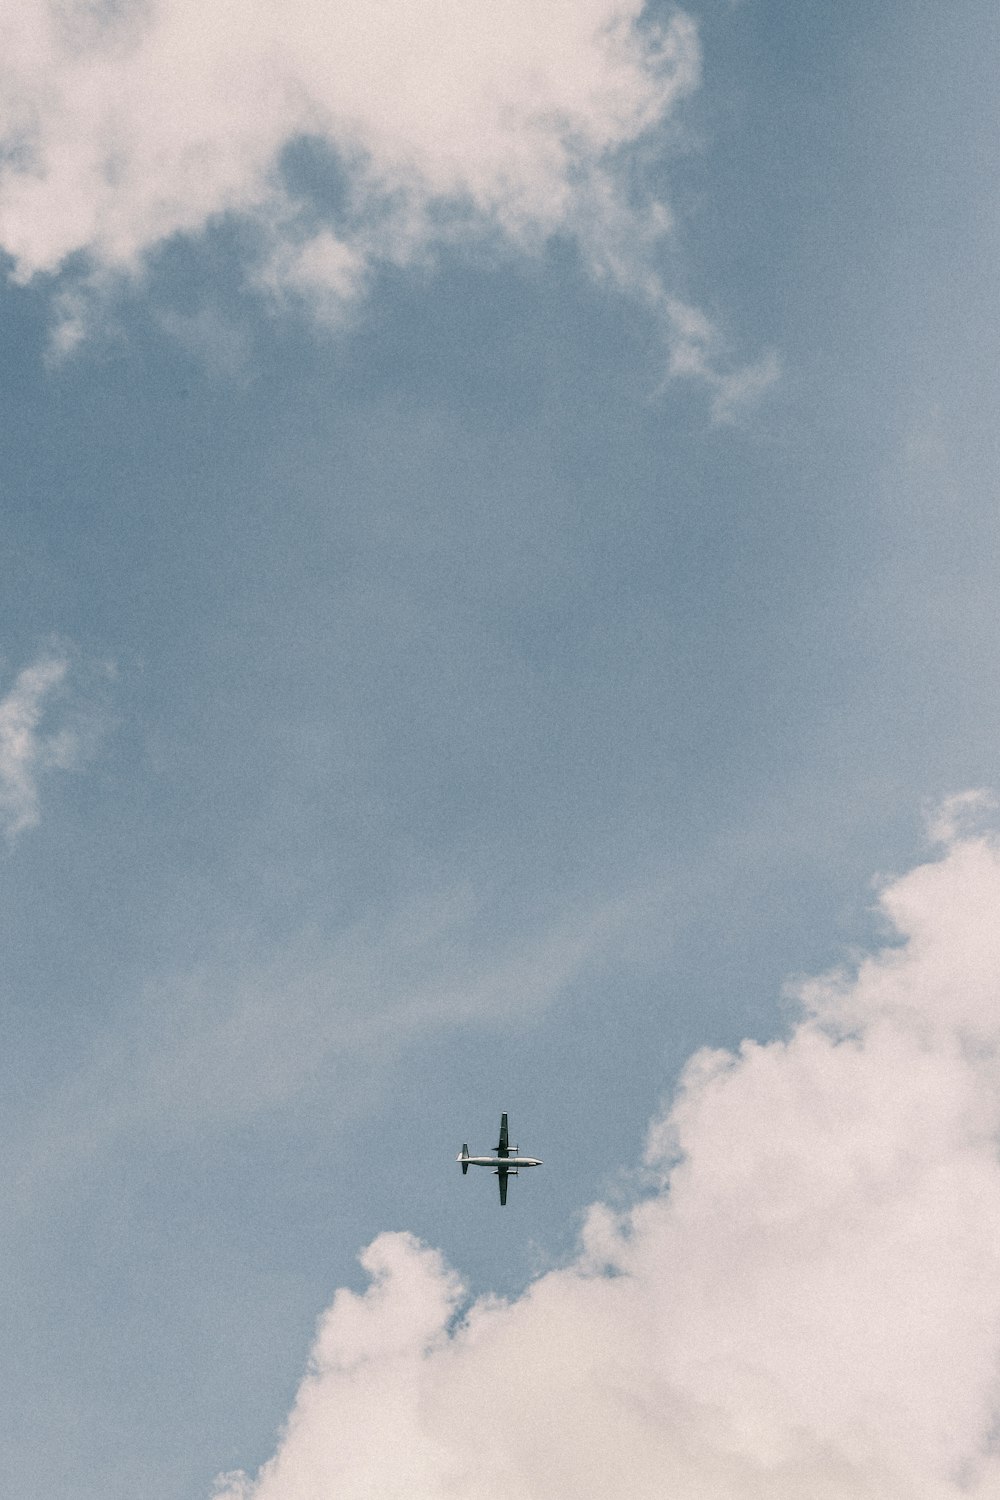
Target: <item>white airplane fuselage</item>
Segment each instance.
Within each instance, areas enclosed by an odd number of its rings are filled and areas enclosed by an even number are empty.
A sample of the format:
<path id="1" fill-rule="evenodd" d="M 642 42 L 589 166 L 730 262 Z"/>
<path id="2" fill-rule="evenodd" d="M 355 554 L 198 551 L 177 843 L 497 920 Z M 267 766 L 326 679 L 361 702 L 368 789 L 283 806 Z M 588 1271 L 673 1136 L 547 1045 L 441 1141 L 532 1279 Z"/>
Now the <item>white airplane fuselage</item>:
<path id="1" fill-rule="evenodd" d="M 544 1163 L 539 1159 L 511 1155 L 506 1157 L 492 1156 L 459 1156 L 455 1160 L 470 1165 L 479 1165 L 496 1168 L 501 1166 L 508 1170 L 516 1170 L 520 1168 L 534 1167 Z"/>

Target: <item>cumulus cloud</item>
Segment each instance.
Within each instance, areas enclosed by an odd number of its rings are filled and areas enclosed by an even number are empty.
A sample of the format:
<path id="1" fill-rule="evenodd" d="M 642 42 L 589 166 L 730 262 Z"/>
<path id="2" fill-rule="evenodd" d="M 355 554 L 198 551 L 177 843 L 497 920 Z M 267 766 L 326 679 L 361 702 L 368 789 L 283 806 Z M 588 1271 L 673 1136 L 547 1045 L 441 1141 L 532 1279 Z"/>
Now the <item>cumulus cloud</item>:
<path id="1" fill-rule="evenodd" d="M 376 267 L 424 261 L 436 246 L 476 239 L 534 251 L 556 234 L 574 237 L 590 270 L 651 303 L 672 342 L 678 330 L 653 252 L 671 222 L 667 208 L 641 183 L 640 151 L 700 82 L 700 53 L 695 23 L 680 10 L 661 23 L 644 14 L 642 0 L 390 0 L 364 5 L 303 0 L 262 0 L 250 7 L 230 0 L 24 0 L 0 16 L 0 242 L 19 282 L 76 269 L 56 296 L 62 319 L 55 344 L 66 351 L 87 332 L 87 297 L 110 278 L 137 275 L 153 250 L 177 235 L 196 235 L 228 215 L 255 225 L 259 256 L 251 278 L 275 295 L 304 298 L 332 321 L 364 291 Z M 731 383 L 730 405 L 740 387 L 739 370 L 706 363 L 708 339 L 698 360 L 676 371 Z M 315 155 L 311 189 L 290 169 L 289 152 L 307 146 Z M 768 374 L 762 366 L 746 393 Z"/>
<path id="2" fill-rule="evenodd" d="M 943 857 L 892 882 L 880 898 L 895 939 L 851 968 L 796 985 L 797 1019 L 784 1040 L 695 1055 L 672 1102 L 649 1130 L 650 1192 L 625 1213 L 593 1206 L 574 1262 L 539 1278 L 511 1303 L 487 1298 L 466 1306 L 460 1282 L 438 1254 L 405 1234 L 382 1234 L 361 1257 L 372 1284 L 363 1296 L 341 1289 L 321 1322 L 312 1357 L 276 1454 L 255 1478 L 233 1473 L 217 1481 L 224 1500 L 366 1500 L 373 1495 L 421 1500 L 605 1500 L 608 1495 L 709 1500 L 986 1500 L 1000 1492 L 1000 1164 L 1000 847 L 988 836 L 952 838 Z"/>
<path id="3" fill-rule="evenodd" d="M 66 689 L 70 663 L 67 656 L 49 652 L 21 671 L 10 690 L 0 701 L 0 826 L 9 841 L 39 821 L 39 781 L 52 769 L 69 769 L 77 763 L 85 746 L 84 727 L 73 709 L 69 708 Z M 70 722 L 69 713 L 77 722 Z"/>

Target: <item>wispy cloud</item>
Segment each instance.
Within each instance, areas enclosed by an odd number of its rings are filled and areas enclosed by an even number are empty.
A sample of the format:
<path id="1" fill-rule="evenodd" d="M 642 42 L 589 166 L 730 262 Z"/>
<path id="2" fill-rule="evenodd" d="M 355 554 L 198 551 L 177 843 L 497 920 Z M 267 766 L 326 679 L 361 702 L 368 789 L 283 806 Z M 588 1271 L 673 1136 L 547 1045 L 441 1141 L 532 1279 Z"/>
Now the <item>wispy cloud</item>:
<path id="1" fill-rule="evenodd" d="M 196 235 L 228 215 L 255 226 L 258 253 L 249 278 L 274 297 L 302 300 L 334 323 L 365 293 L 379 266 L 423 264 L 438 246 L 491 243 L 533 254 L 556 234 L 575 239 L 593 273 L 655 304 L 670 338 L 674 373 L 709 381 L 727 411 L 726 382 L 745 396 L 757 380 L 715 367 L 712 338 L 701 338 L 698 359 L 684 357 L 657 251 L 670 229 L 670 210 L 643 180 L 642 153 L 700 82 L 701 58 L 695 23 L 680 10 L 661 22 L 644 13 L 643 0 L 504 0 L 433 0 L 366 5 L 264 0 L 248 11 L 227 1 L 167 0 L 96 7 L 90 0 L 24 0 L 0 21 L 0 240 L 19 281 L 57 276 L 55 349 L 67 352 L 86 335 L 91 299 L 119 279 L 140 277 L 152 252 L 176 235 Z M 291 147 L 313 151 L 317 168 L 308 189 L 288 166 Z"/>
<path id="2" fill-rule="evenodd" d="M 75 767 L 85 752 L 89 740 L 69 687 L 71 663 L 67 654 L 52 652 L 44 654 L 18 674 L 12 687 L 0 701 L 0 827 L 9 842 L 40 820 L 40 783 L 50 771 Z"/>
<path id="3" fill-rule="evenodd" d="M 780 362 L 772 350 L 751 365 L 741 364 L 735 357 L 720 329 L 702 311 L 666 294 L 661 301 L 665 319 L 669 352 L 668 377 L 694 379 L 705 383 L 712 393 L 712 416 L 720 423 L 733 422 L 756 404 L 759 399 L 780 377 Z"/>
<path id="4" fill-rule="evenodd" d="M 621 950 L 634 921 L 633 902 L 586 906 L 569 918 L 499 941 L 484 928 L 482 903 L 464 889 L 439 892 L 390 915 L 361 921 L 332 936 L 305 931 L 281 950 L 256 958 L 252 935 L 241 931 L 208 962 L 163 976 L 145 986 L 119 1029 L 103 1038 L 61 1093 L 44 1100 L 18 1146 L 18 1167 L 9 1177 L 9 1203 L 30 1212 L 36 1199 L 113 1144 L 146 1128 L 175 1137 L 241 1122 L 301 1099 L 322 1078 L 335 1077 L 346 1109 L 383 1063 L 413 1039 L 447 1026 L 491 1026 L 540 1014 L 578 978 Z"/>
<path id="5" fill-rule="evenodd" d="M 275 1456 L 257 1475 L 223 1475 L 217 1492 L 228 1500 L 365 1500 L 372 1495 L 473 1500 L 598 1500 L 683 1494 L 687 1500 L 821 1500 L 990 1500 L 1000 1484 L 996 1421 L 1000 1388 L 1000 848 L 981 837 L 952 840 L 943 859 L 910 872 L 885 889 L 881 905 L 902 939 L 854 967 L 798 985 L 799 1018 L 785 1040 L 695 1055 L 673 1102 L 649 1130 L 649 1195 L 624 1214 L 599 1205 L 590 1210 L 575 1261 L 537 1280 L 514 1302 L 478 1301 L 461 1316 L 463 1287 L 438 1254 L 405 1234 L 382 1234 L 361 1257 L 373 1284 L 363 1296 L 341 1289 L 321 1323 L 311 1361 Z"/>
<path id="6" fill-rule="evenodd" d="M 996 819 L 997 801 L 993 793 L 987 789 L 969 789 L 950 796 L 933 809 L 929 810 L 926 821 L 929 835 L 934 842 L 946 845 L 956 841 L 962 833 L 969 834 L 992 826 Z"/>

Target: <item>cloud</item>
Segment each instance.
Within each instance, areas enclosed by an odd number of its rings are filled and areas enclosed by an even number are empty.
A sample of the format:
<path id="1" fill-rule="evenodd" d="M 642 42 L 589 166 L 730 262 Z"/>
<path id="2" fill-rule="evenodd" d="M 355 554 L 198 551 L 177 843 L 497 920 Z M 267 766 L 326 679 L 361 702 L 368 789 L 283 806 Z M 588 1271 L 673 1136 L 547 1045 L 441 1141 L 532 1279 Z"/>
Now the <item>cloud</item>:
<path id="1" fill-rule="evenodd" d="M 133 1093 L 125 1103 L 125 1112 L 184 1122 L 243 1117 L 297 1096 L 325 1062 L 348 1056 L 357 1068 L 366 1052 L 394 1048 L 413 1035 L 436 1027 L 508 1020 L 537 1014 L 623 934 L 627 914 L 620 906 L 590 907 L 566 920 L 499 942 L 484 938 L 481 906 L 468 888 L 434 893 L 388 916 L 360 921 L 331 938 L 306 932 L 268 961 L 246 963 L 248 940 L 237 939 L 223 962 L 173 976 L 147 990 L 139 1019 L 141 1035 L 127 1039 Z M 114 1056 L 108 1073 L 120 1076 L 120 1057 Z M 101 1084 L 94 1096 L 107 1097 Z"/>
<path id="2" fill-rule="evenodd" d="M 39 821 L 39 782 L 53 769 L 70 769 L 80 761 L 90 736 L 77 707 L 71 704 L 66 686 L 71 663 L 67 655 L 49 652 L 19 673 L 12 688 L 0 701 L 0 827 L 9 842 Z"/>
<path id="3" fill-rule="evenodd" d="M 699 309 L 689 305 L 672 296 L 665 296 L 663 308 L 668 332 L 669 360 L 668 377 L 694 379 L 705 382 L 712 392 L 712 416 L 719 423 L 732 422 L 755 403 L 780 377 L 780 363 L 772 350 L 752 365 L 739 366 L 720 329 Z"/>
<path id="4" fill-rule="evenodd" d="M 116 1030 L 102 1038 L 62 1089 L 43 1099 L 18 1144 L 7 1204 L 30 1214 L 46 1191 L 61 1190 L 110 1145 L 152 1128 L 159 1138 L 182 1138 L 238 1123 L 287 1105 L 335 1077 L 338 1108 L 346 1115 L 368 1103 L 373 1074 L 414 1037 L 445 1027 L 529 1022 L 581 976 L 626 951 L 646 892 L 633 892 L 631 900 L 584 906 L 566 918 L 498 939 L 492 934 L 486 904 L 466 888 L 434 892 L 396 912 L 359 921 L 333 935 L 302 931 L 285 947 L 262 958 L 250 931 L 238 931 L 208 960 L 148 982 Z"/>
<path id="5" fill-rule="evenodd" d="M 24 0 L 0 18 L 0 241 L 18 282 L 58 276 L 56 350 L 69 351 L 87 332 L 87 302 L 121 277 L 137 278 L 153 252 L 177 235 L 196 236 L 227 217 L 255 226 L 258 256 L 250 278 L 274 296 L 307 300 L 324 318 L 337 322 L 380 266 L 422 264 L 438 247 L 477 241 L 533 252 L 557 234 L 575 239 L 592 273 L 653 304 L 671 341 L 674 321 L 656 265 L 656 249 L 671 225 L 669 212 L 643 180 L 643 152 L 700 82 L 700 52 L 695 23 L 680 10 L 661 23 L 644 14 L 641 0 L 421 0 L 359 5 L 302 0 L 263 0 L 249 8 L 232 0 Z M 701 359 L 676 372 L 738 383 L 739 374 L 710 366 L 703 340 Z M 309 155 L 312 173 L 295 172 L 295 151 Z"/>
<path id="6" fill-rule="evenodd" d="M 321 1321 L 311 1361 L 275 1455 L 255 1478 L 233 1473 L 217 1481 L 224 1500 L 353 1500 L 374 1495 L 423 1500 L 605 1500 L 609 1496 L 734 1500 L 986 1500 L 1000 1492 L 1000 1163 L 1000 848 L 986 836 L 952 839 L 943 857 L 887 885 L 880 902 L 895 939 L 851 968 L 796 985 L 797 1019 L 784 1040 L 696 1054 L 648 1141 L 649 1194 L 626 1212 L 593 1206 L 574 1262 L 539 1278 L 511 1303 L 486 1297 L 466 1307 L 460 1283 L 438 1253 L 405 1234 L 382 1234 L 361 1257 L 372 1284 L 362 1296 L 342 1289 Z"/>
<path id="7" fill-rule="evenodd" d="M 934 842 L 946 845 L 956 840 L 963 833 L 978 832 L 978 825 L 991 825 L 996 819 L 997 800 L 988 789 L 970 789 L 948 797 L 928 814 L 927 823 L 929 835 Z"/>

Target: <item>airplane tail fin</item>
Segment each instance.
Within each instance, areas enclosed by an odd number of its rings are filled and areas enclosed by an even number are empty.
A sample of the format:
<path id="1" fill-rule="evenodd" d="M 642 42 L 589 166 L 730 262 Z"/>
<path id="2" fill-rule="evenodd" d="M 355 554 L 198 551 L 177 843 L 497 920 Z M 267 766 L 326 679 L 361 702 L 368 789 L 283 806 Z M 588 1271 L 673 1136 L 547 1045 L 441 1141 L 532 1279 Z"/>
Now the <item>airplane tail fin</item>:
<path id="1" fill-rule="evenodd" d="M 461 1155 L 458 1159 L 461 1162 L 463 1175 L 466 1175 L 468 1170 L 468 1145 L 463 1143 Z"/>

